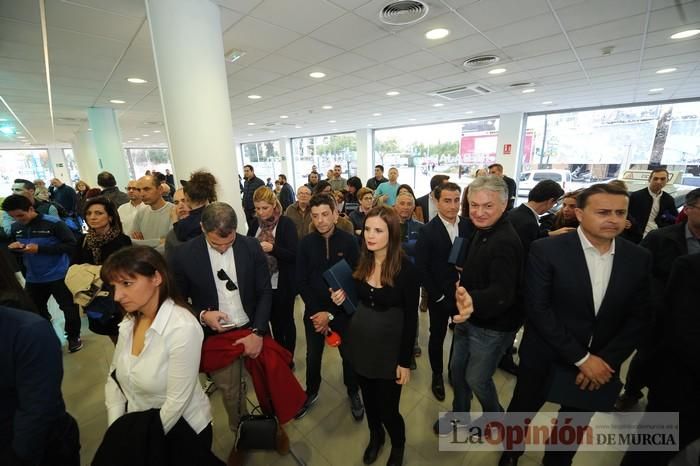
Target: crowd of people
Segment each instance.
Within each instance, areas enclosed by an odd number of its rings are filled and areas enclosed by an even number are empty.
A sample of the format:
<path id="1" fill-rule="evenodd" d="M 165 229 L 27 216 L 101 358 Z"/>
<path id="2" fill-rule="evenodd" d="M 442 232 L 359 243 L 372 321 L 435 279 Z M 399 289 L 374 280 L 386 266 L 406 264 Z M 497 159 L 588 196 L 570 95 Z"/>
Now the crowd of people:
<path id="1" fill-rule="evenodd" d="M 487 436 L 489 421 L 506 412 L 535 413 L 551 398 L 551 379 L 567 373 L 581 394 L 561 404 L 563 412 L 582 411 L 578 399 L 618 381 L 622 364 L 635 352 L 615 410 L 631 410 L 649 389 L 647 411 L 679 411 L 680 450 L 700 437 L 697 422 L 700 367 L 694 358 L 700 325 L 694 306 L 700 267 L 700 188 L 687 193 L 681 217 L 664 188 L 669 179 L 666 168 L 651 169 L 648 187 L 629 194 L 625 183 L 613 182 L 566 193 L 555 181 L 543 180 L 530 191 L 527 201 L 515 208 L 516 186 L 498 163 L 477 171 L 465 190 L 440 173 L 430 180 L 430 192 L 417 198 L 411 186 L 399 183 L 399 169 L 379 166 L 364 185 L 358 177 L 343 178 L 340 164 L 323 177 L 314 169 L 295 193 L 284 174 L 266 183 L 246 164 L 240 193 L 247 229 L 244 234 L 233 206 L 218 200 L 216 176 L 197 170 L 177 190 L 171 173 L 150 172 L 127 183 L 123 193 L 111 173 L 99 173 L 95 190 L 82 180 L 72 188 L 56 178 L 42 194 L 42 182 L 17 179 L 2 204 L 0 318 L 0 390 L 0 463 L 11 465 L 78 465 L 77 423 L 66 411 L 61 392 L 62 356 L 47 304 L 52 295 L 64 315 L 68 353 L 83 350 L 80 311 L 87 313 L 91 331 L 110 337 L 116 346 L 104 389 L 109 426 L 92 464 L 128 464 L 143 455 L 157 455 L 161 464 L 224 464 L 212 452 L 211 404 L 198 378 L 203 372 L 220 392 L 233 436 L 239 435 L 246 421 L 245 372 L 250 374 L 262 412 L 275 418 L 274 448 L 283 455 L 290 450 L 284 423 L 303 418 L 320 399 L 322 358 L 329 334 L 337 334 L 350 415 L 358 422 L 366 418 L 370 439 L 361 457 L 365 465 L 375 463 L 388 435 L 391 445 L 387 466 L 403 465 L 407 428 L 400 410 L 400 396 L 422 351 L 418 343 L 418 312 L 428 312 L 430 389 L 437 400 L 446 401 L 445 368 L 452 395 L 452 411 L 435 419 L 431 432 L 440 437 L 477 424 Z M 294 375 L 297 327 L 294 311 L 297 294 L 303 303 L 306 385 L 303 389 Z M 509 407 L 501 406 L 493 376 L 499 367 L 518 377 Z M 627 452 L 624 465 L 668 464 L 672 453 Z M 545 450 L 545 465 L 571 465 L 577 449 Z M 248 451 L 238 441 L 224 463 L 241 465 Z M 516 465 L 523 447 L 504 450 L 498 465 Z M 483 417 L 469 413 L 474 394 L 482 407 Z M 351 276 L 331 281 L 339 267 L 349 268 Z M 524 327 L 522 341 L 516 346 L 516 333 Z M 442 348 L 451 334 L 447 359 Z M 584 413 L 586 424 L 596 410 Z"/>

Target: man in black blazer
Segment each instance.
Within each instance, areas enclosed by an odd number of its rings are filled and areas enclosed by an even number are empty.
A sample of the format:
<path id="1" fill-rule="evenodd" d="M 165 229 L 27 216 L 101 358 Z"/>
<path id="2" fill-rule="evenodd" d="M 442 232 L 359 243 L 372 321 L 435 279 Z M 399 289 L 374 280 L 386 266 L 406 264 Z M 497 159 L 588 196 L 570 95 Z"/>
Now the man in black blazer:
<path id="1" fill-rule="evenodd" d="M 224 202 L 214 202 L 204 208 L 201 221 L 203 234 L 176 247 L 170 259 L 170 266 L 180 293 L 190 301 L 193 312 L 205 329 L 205 336 L 226 332 L 236 328 L 252 328 L 252 333 L 237 342 L 244 345 L 244 356 L 254 359 L 261 353 L 263 341 L 262 336 L 268 332 L 272 298 L 272 294 L 268 264 L 259 242 L 254 238 L 236 234 L 237 216 L 232 207 Z M 239 414 L 240 366 L 243 358 L 238 358 L 230 365 L 210 374 L 214 383 L 220 391 L 229 420 L 229 428 L 236 433 L 240 416 L 247 414 L 246 402 L 240 403 L 241 410 Z M 237 453 L 233 449 L 230 459 Z"/>
<path id="2" fill-rule="evenodd" d="M 503 166 L 499 163 L 495 163 L 488 166 L 489 174 L 494 175 L 501 177 L 505 181 L 508 188 L 508 203 L 506 211 L 510 211 L 514 206 L 515 201 L 517 192 L 517 188 L 515 180 L 511 178 L 504 174 L 503 170 Z"/>
<path id="3" fill-rule="evenodd" d="M 459 278 L 458 272 L 454 264 L 449 264 L 448 259 L 456 237 L 467 238 L 473 229 L 468 219 L 459 216 L 461 188 L 457 184 L 449 182 L 437 186 L 433 192 L 437 206 L 438 214 L 420 230 L 416 246 L 416 263 L 423 285 L 428 293 L 430 325 L 428 346 L 430 363 L 433 372 L 432 383 L 433 394 L 440 401 L 445 400 L 445 393 L 443 377 L 443 353 L 442 349 L 450 316 L 457 314 L 455 299 L 455 285 Z"/>
<path id="4" fill-rule="evenodd" d="M 596 389 L 610 382 L 636 347 L 648 322 L 649 279 L 651 267 L 651 257 L 647 251 L 625 240 L 616 237 L 623 231 L 627 215 L 628 195 L 624 189 L 610 184 L 596 184 L 583 191 L 577 199 L 576 214 L 580 224 L 576 232 L 532 243 L 525 277 L 526 324 L 520 351 L 520 365 L 519 376 L 508 412 L 537 413 L 548 397 L 548 381 L 553 372 L 570 371 L 584 398 L 587 393 L 584 389 Z M 543 462 L 547 466 L 571 465 L 575 451 L 556 452 L 547 450 Z M 512 451 L 504 451 L 498 466 L 515 465 L 522 453 L 521 444 Z M 562 406 L 562 411 L 581 411 L 571 406 Z"/>
<path id="5" fill-rule="evenodd" d="M 662 190 L 669 181 L 669 172 L 664 168 L 655 168 L 650 173 L 648 187 L 631 193 L 629 205 L 629 214 L 631 225 L 628 236 L 633 241 L 639 243 L 651 230 L 674 224 L 678 213 L 672 196 Z"/>
<path id="6" fill-rule="evenodd" d="M 449 181 L 449 176 L 447 175 L 438 174 L 433 176 L 430 181 L 430 192 L 416 199 L 416 207 L 419 207 L 423 216 L 423 223 L 426 224 L 434 217 L 430 217 L 430 206 L 433 205 L 433 210 L 437 211 L 434 206 L 435 201 L 433 197 L 433 192 L 436 187 Z"/>
<path id="7" fill-rule="evenodd" d="M 664 296 L 674 262 L 680 256 L 700 252 L 700 194 L 700 188 L 687 193 L 685 203 L 688 216 L 688 221 L 651 231 L 639 244 L 650 251 L 652 255 L 652 309 L 655 320 L 663 322 L 667 306 Z M 641 390 L 648 385 L 653 367 L 652 354 L 662 335 L 662 329 L 655 325 L 645 337 L 637 352 L 630 363 L 627 374 L 624 393 L 620 397 L 615 406 L 618 411 L 625 411 L 636 405 L 643 395 Z"/>

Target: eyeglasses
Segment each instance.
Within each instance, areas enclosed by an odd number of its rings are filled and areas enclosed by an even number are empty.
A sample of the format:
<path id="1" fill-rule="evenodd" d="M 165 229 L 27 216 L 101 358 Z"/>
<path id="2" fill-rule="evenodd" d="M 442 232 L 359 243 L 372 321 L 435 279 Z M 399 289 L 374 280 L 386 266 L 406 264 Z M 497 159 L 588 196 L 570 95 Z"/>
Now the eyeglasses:
<path id="1" fill-rule="evenodd" d="M 230 291 L 234 291 L 238 289 L 237 285 L 234 283 L 223 269 L 220 269 L 217 273 L 217 278 L 223 281 L 226 281 L 226 289 Z"/>

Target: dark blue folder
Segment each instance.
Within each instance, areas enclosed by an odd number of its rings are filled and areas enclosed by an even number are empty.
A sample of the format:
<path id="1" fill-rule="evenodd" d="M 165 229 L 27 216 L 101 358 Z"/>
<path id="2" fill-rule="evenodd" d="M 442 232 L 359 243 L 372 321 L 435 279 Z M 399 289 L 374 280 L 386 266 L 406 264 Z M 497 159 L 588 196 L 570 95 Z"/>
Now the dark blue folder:
<path id="1" fill-rule="evenodd" d="M 453 244 L 449 254 L 447 262 L 452 265 L 462 266 L 464 262 L 466 254 L 466 240 L 461 237 L 456 237 Z"/>
<path id="2" fill-rule="evenodd" d="M 329 269 L 323 273 L 323 277 L 331 289 L 337 290 L 342 288 L 345 292 L 346 298 L 342 305 L 348 315 L 352 315 L 356 310 L 358 299 L 354 280 L 352 276 L 353 271 L 346 260 L 342 259 Z"/>

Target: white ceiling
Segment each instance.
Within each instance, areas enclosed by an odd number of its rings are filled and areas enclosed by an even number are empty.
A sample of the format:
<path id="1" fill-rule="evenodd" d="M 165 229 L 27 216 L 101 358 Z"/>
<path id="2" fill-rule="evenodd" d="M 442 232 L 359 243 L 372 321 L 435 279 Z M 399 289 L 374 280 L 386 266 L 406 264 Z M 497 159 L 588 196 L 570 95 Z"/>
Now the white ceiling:
<path id="1" fill-rule="evenodd" d="M 412 124 L 457 120 L 517 111 L 535 112 L 544 110 L 700 97 L 700 36 L 683 40 L 670 40 L 670 34 L 687 29 L 700 29 L 700 0 L 428 0 L 429 15 L 417 24 L 398 28 L 381 24 L 377 13 L 390 0 L 215 0 L 220 5 L 224 50 L 238 49 L 247 52 L 238 62 L 226 64 L 235 138 L 246 141 Z M 77 129 L 86 124 L 88 106 L 113 106 L 118 112 L 124 142 L 134 141 L 134 145 L 166 142 L 161 127 L 162 115 L 143 0 L 45 0 L 55 123 L 55 138 L 50 124 L 38 0 L 0 0 L 0 93 L 40 145 L 69 142 Z M 494 89 L 492 94 L 451 101 L 428 95 L 437 89 L 476 82 Z M 507 73 L 495 76 L 487 73 L 492 67 L 467 72 L 461 65 L 466 57 L 486 53 L 498 55 Z M 434 27 L 446 27 L 451 33 L 444 39 L 428 41 L 423 34 Z M 536 91 L 529 94 L 507 87 L 513 82 L 534 82 Z M 125 79 L 134 75 L 150 81 L 136 86 Z M 655 71 L 668 66 L 679 70 L 661 76 Z M 327 73 L 321 80 L 308 77 L 311 70 Z M 12 118 L 0 103 L 0 118 Z M 601 48 L 614 46 L 611 54 L 604 57 Z M 662 93 L 650 95 L 648 89 L 663 87 Z M 124 105 L 109 104 L 110 99 L 126 100 Z M 246 96 L 257 93 L 264 98 L 253 101 Z M 397 97 L 386 96 L 391 89 L 401 92 Z"/>

